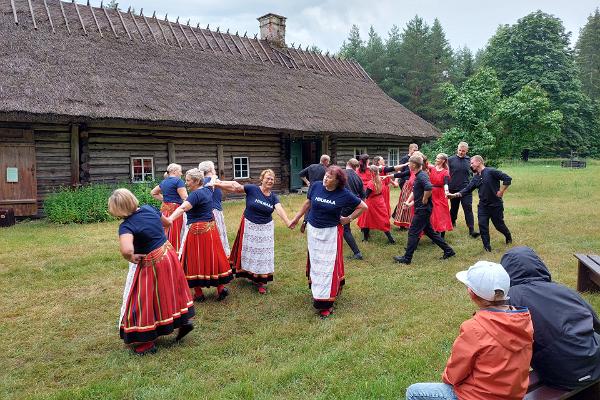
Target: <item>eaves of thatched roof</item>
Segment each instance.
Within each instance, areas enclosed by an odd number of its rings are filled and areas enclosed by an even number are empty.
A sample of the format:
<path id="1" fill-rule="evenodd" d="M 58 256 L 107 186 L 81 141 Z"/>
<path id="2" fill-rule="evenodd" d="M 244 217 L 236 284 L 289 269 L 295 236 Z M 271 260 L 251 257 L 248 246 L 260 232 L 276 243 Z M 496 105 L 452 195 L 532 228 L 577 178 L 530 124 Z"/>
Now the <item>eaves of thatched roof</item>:
<path id="1" fill-rule="evenodd" d="M 0 0 L 0 120 L 26 120 L 41 116 L 53 120 L 110 120 L 195 126 L 251 127 L 291 131 L 394 135 L 424 138 L 435 138 L 439 133 L 433 126 L 390 98 L 374 83 L 357 62 L 290 47 L 278 49 L 265 40 L 197 27 L 141 14 L 127 13 L 57 0 Z"/>

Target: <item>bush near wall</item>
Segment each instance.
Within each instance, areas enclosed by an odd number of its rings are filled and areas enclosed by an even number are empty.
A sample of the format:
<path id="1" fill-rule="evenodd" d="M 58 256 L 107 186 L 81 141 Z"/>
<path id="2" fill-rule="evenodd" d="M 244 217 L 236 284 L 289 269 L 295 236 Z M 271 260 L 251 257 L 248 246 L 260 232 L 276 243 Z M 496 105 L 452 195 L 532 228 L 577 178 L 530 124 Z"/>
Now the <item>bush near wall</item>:
<path id="1" fill-rule="evenodd" d="M 90 223 L 107 221 L 116 219 L 108 213 L 108 207 L 107 202 L 113 190 L 117 188 L 126 188 L 132 191 L 138 199 L 141 204 L 148 204 L 160 207 L 160 202 L 151 197 L 150 192 L 157 183 L 155 182 L 136 183 L 124 183 L 115 185 L 101 184 L 93 184 L 82 186 L 77 188 L 61 187 L 55 192 L 49 195 L 44 202 L 44 210 L 50 222 L 61 224 L 74 223 Z"/>

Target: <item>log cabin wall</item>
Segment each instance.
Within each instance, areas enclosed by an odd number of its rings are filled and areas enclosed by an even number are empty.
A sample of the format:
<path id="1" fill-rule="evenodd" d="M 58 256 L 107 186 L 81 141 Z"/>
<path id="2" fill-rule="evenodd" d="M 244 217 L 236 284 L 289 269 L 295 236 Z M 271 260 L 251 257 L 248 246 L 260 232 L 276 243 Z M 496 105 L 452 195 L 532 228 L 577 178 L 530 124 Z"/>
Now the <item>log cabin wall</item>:
<path id="1" fill-rule="evenodd" d="M 221 169 L 221 179 L 230 180 L 234 178 L 233 157 L 248 157 L 249 179 L 237 179 L 241 183 L 257 183 L 261 171 L 267 168 L 272 168 L 277 176 L 275 191 L 287 190 L 287 186 L 282 185 L 282 166 L 281 135 L 276 132 L 256 131 L 229 129 L 197 129 L 179 130 L 167 128 L 156 129 L 133 127 L 107 127 L 88 125 L 87 129 L 89 153 L 89 172 L 91 182 L 110 182 L 129 181 L 131 177 L 131 157 L 152 157 L 154 165 L 154 176 L 156 180 L 161 180 L 169 162 L 175 162 L 182 165 L 184 171 L 198 166 L 199 161 L 212 160 L 217 170 Z M 218 158 L 222 154 L 222 161 Z"/>
<path id="2" fill-rule="evenodd" d="M 37 188 L 38 204 L 38 214 L 42 212 L 43 201 L 49 193 L 51 193 L 61 186 L 70 186 L 72 182 L 71 169 L 71 128 L 67 125 L 60 125 L 38 126 L 33 125 L 36 154 Z"/>

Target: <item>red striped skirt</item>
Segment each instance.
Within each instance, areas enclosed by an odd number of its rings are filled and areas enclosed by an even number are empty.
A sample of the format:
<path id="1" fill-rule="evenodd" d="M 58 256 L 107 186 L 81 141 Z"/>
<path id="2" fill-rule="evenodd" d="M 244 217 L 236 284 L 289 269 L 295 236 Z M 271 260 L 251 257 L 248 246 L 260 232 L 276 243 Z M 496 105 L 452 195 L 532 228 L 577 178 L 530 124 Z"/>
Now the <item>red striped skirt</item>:
<path id="1" fill-rule="evenodd" d="M 233 278 L 233 273 L 223 247 L 215 221 L 208 222 L 197 222 L 189 225 L 187 234 L 184 241 L 181 253 L 181 262 L 189 287 L 211 287 L 229 283 Z"/>
<path id="2" fill-rule="evenodd" d="M 159 336 L 169 334 L 182 325 L 186 324 L 195 313 L 193 303 L 184 274 L 176 253 L 170 243 L 166 242 L 165 244 L 149 253 L 137 266 L 125 301 L 123 317 L 120 322 L 120 336 L 127 344 L 153 341 Z"/>
<path id="3" fill-rule="evenodd" d="M 410 227 L 413 218 L 414 212 L 414 207 L 404 207 L 403 203 L 408 200 L 409 197 L 412 192 L 413 183 L 410 181 L 406 181 L 403 186 L 396 209 L 394 216 L 394 225 L 407 228 Z"/>
<path id="4" fill-rule="evenodd" d="M 308 224 L 307 229 L 308 251 L 306 274 L 308 278 L 309 288 L 311 289 L 313 297 L 313 306 L 319 310 L 326 310 L 332 307 L 345 282 L 345 276 L 343 256 L 343 226 L 339 225 L 333 228 L 315 228 Z"/>
<path id="5" fill-rule="evenodd" d="M 183 228 L 184 224 L 185 212 L 180 217 L 173 221 L 172 227 L 165 228 L 165 233 L 170 243 L 172 244 L 176 251 L 179 251 L 181 245 L 182 233 Z M 168 217 L 181 205 L 176 203 L 163 203 L 160 210 L 165 217 Z"/>

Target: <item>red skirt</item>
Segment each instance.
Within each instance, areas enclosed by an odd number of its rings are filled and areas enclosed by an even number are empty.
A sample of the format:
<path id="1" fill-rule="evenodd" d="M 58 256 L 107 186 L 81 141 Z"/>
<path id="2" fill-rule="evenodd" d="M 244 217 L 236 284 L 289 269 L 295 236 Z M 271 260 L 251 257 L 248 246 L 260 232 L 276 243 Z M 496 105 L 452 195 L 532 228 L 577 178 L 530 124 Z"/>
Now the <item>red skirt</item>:
<path id="1" fill-rule="evenodd" d="M 233 274 L 226 255 L 225 254 L 215 221 L 208 222 L 197 222 L 190 225 L 184 242 L 181 254 L 181 262 L 189 287 L 211 287 L 229 283 L 233 278 Z"/>
<path id="2" fill-rule="evenodd" d="M 366 199 L 366 203 L 369 208 L 361 214 L 357 220 L 357 224 L 361 229 L 366 228 L 378 230 L 386 232 L 390 231 L 391 226 L 389 216 L 388 207 L 385 201 L 384 192 L 383 189 L 380 194 L 373 194 Z"/>
<path id="3" fill-rule="evenodd" d="M 413 218 L 414 212 L 414 207 L 404 207 L 403 203 L 408 200 L 409 197 L 412 192 L 412 187 L 413 185 L 411 181 L 406 181 L 403 186 L 396 209 L 394 216 L 394 225 L 407 228 L 410 227 Z"/>
<path id="4" fill-rule="evenodd" d="M 165 228 L 165 233 L 170 243 L 172 244 L 176 251 L 179 251 L 181 244 L 182 229 L 184 224 L 184 219 L 185 213 L 175 220 L 173 222 L 172 226 L 168 228 Z M 160 210 L 165 217 L 168 217 L 181 205 L 176 203 L 163 203 Z"/>
<path id="5" fill-rule="evenodd" d="M 311 274 L 311 241 L 309 228 L 316 229 L 318 228 L 307 227 L 307 233 L 309 250 L 307 258 L 306 275 L 308 279 L 308 283 L 313 295 L 313 307 L 319 310 L 327 310 L 333 307 L 336 297 L 340 294 L 345 282 L 345 273 L 343 255 L 343 225 L 337 225 L 337 236 L 333 250 L 335 251 L 335 259 L 332 267 L 331 264 L 314 266 L 315 272 L 318 272 L 314 276 L 314 283 Z M 321 251 L 330 254 L 330 251 L 327 246 L 321 249 L 314 248 L 313 252 Z M 319 254 L 313 254 L 316 259 L 320 259 L 327 258 L 327 255 L 320 257 Z M 315 295 L 316 292 L 322 292 L 322 295 Z M 313 287 L 313 284 L 319 287 Z"/>
<path id="6" fill-rule="evenodd" d="M 169 334 L 182 325 L 187 324 L 189 319 L 195 315 L 193 303 L 184 274 L 176 253 L 170 243 L 166 242 L 165 244 L 149 253 L 136 268 L 126 301 L 122 320 L 120 322 L 120 336 L 126 344 L 154 341 L 158 336 Z"/>
<path id="7" fill-rule="evenodd" d="M 443 187 L 433 187 L 432 192 L 431 199 L 433 206 L 432 212 L 430 220 L 433 230 L 440 232 L 450 231 L 453 229 L 448 202 Z"/>

